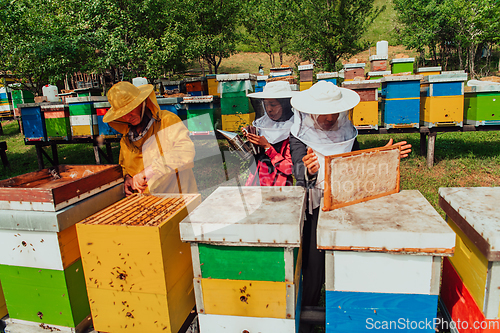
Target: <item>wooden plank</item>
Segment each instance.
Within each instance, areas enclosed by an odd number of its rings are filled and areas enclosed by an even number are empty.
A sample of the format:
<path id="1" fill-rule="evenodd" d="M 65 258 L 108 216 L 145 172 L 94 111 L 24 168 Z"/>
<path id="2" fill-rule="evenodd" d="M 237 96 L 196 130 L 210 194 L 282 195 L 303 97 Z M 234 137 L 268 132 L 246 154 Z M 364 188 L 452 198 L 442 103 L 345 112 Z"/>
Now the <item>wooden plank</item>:
<path id="1" fill-rule="evenodd" d="M 435 156 L 434 157 L 435 151 L 435 145 L 437 134 L 438 133 L 430 133 L 428 134 L 427 153 L 426 161 L 427 163 L 427 167 L 430 168 L 432 167 L 434 162 Z"/>
<path id="2" fill-rule="evenodd" d="M 451 262 L 460 276 L 465 285 L 478 305 L 482 312 L 485 298 L 486 286 L 488 271 L 488 261 L 479 250 L 457 226 L 447 217 L 447 222 L 457 235 L 457 237 L 454 257 L 449 258 Z"/>
<path id="3" fill-rule="evenodd" d="M 198 243 L 190 243 L 191 245 L 191 256 L 193 268 L 193 274 L 195 278 L 202 278 L 201 267 L 200 259 L 199 254 Z"/>
<path id="4" fill-rule="evenodd" d="M 497 208 L 498 203 L 500 199 L 500 189 L 493 187 L 476 187 L 474 188 L 440 188 L 439 193 L 440 197 L 439 204 L 444 211 L 472 242 L 489 261 L 500 261 L 500 242 L 500 236 L 498 232 L 500 225 L 500 214 Z"/>
<path id="5" fill-rule="evenodd" d="M 449 313 L 452 319 L 455 323 L 462 322 L 459 332 L 463 333 L 471 333 L 476 332 L 491 333 L 500 331 L 500 320 L 487 320 L 474 300 L 466 286 L 465 286 L 448 258 L 445 258 L 443 264 L 443 280 L 440 297 Z M 485 328 L 479 329 L 474 328 L 474 323 L 478 323 Z M 476 325 L 477 328 L 482 327 L 477 324 Z"/>
<path id="6" fill-rule="evenodd" d="M 71 265 L 75 262 L 80 259 L 80 252 L 78 242 L 76 228 L 76 224 L 66 229 L 61 232 L 57 233 L 58 240 L 60 248 L 63 267 L 65 269 Z"/>
<path id="7" fill-rule="evenodd" d="M 63 333 L 67 332 L 70 333 L 80 333 L 85 332 L 89 328 L 92 323 L 90 315 L 81 322 L 75 327 L 68 327 L 56 325 L 52 325 L 42 324 L 34 322 L 16 319 L 10 318 L 6 320 L 7 327 L 5 328 L 5 332 L 10 333 L 23 333 L 27 332 L 32 333 L 38 333 L 55 332 L 55 331 Z"/>
<path id="8" fill-rule="evenodd" d="M 286 333 L 295 332 L 298 328 L 293 319 L 261 318 L 239 316 L 217 315 L 203 314 L 199 314 L 198 317 L 200 328 L 200 332 L 205 333 L 223 333 L 246 332 L 275 333 Z"/>
<path id="9" fill-rule="evenodd" d="M 255 281 L 231 280 L 207 279 L 201 279 L 201 283 L 203 295 L 204 309 L 206 314 L 215 314 L 237 316 L 257 317 L 268 318 L 287 318 L 287 313 L 286 308 L 287 284 L 283 282 Z"/>
<path id="10" fill-rule="evenodd" d="M 55 232 L 24 231 L 8 230 L 4 230 L 0 229 L 0 260 L 0 264 L 7 265 L 58 270 L 63 271 L 63 264 L 57 236 Z"/>
<path id="11" fill-rule="evenodd" d="M 76 270 L 81 263 L 77 262 L 65 271 L 61 271 L 14 266 L 0 265 L 0 276 L 3 286 L 10 317 L 12 318 L 53 325 L 58 325 L 70 327 L 74 327 L 82 321 L 75 322 L 75 318 L 80 318 L 85 311 L 85 303 L 87 303 L 83 274 L 83 269 Z M 81 293 L 70 293 L 67 284 L 67 275 L 70 270 L 74 271 L 68 275 L 79 276 L 80 284 L 77 278 L 71 278 L 73 290 L 78 288 Z M 71 297 L 76 297 L 74 301 L 75 306 L 73 309 L 70 302 Z M 82 298 L 77 300 L 78 296 Z M 85 316 L 89 315 L 88 311 Z"/>
<path id="12" fill-rule="evenodd" d="M 335 251 L 325 251 L 325 290 L 331 290 L 331 291 L 335 290 L 334 284 L 335 280 L 335 272 L 334 259 L 334 255 Z"/>
<path id="13" fill-rule="evenodd" d="M 486 292 L 483 312 L 486 319 L 496 319 L 500 318 L 500 288 L 500 262 L 489 262 L 488 269 L 488 274 L 486 286 Z"/>
<path id="14" fill-rule="evenodd" d="M 257 247 L 221 246 L 199 243 L 198 247 L 200 254 L 200 267 L 203 278 L 241 280 L 274 281 L 285 282 L 285 248 Z M 293 280 L 293 256 L 291 267 L 292 271 L 291 276 Z"/>
<path id="15" fill-rule="evenodd" d="M 168 290 L 167 295 L 167 303 L 169 310 L 170 324 L 172 328 L 172 332 L 178 332 L 195 305 L 195 299 L 193 281 L 193 272 L 191 267 L 188 267 L 177 283 Z"/>
<path id="16" fill-rule="evenodd" d="M 410 191 L 406 190 L 399 193 L 327 212 L 320 211 L 319 215 L 317 233 L 318 248 L 328 250 L 376 251 L 385 252 L 418 253 L 425 255 L 452 255 L 455 244 L 455 234 L 427 200 L 416 190 Z"/>
<path id="17" fill-rule="evenodd" d="M 300 187 L 285 186 L 281 187 L 220 187 L 215 191 L 188 216 L 180 225 L 181 238 L 183 241 L 217 243 L 224 245 L 256 246 L 295 247 L 300 247 L 302 231 L 303 217 L 305 209 L 305 190 Z M 270 220 L 268 216 L 276 216 L 280 217 Z"/>
<path id="18" fill-rule="evenodd" d="M 172 329 L 168 312 L 169 308 L 166 295 L 150 293 L 121 292 L 118 297 L 113 290 L 90 288 L 88 291 L 94 329 L 103 332 L 135 332 L 139 333 L 150 332 L 177 332 Z"/>
<path id="19" fill-rule="evenodd" d="M 439 295 L 439 291 L 441 280 L 441 274 L 442 258 L 437 256 L 433 256 L 435 257 L 432 257 L 432 274 L 430 286 L 430 294 L 433 295 Z"/>
<path id="20" fill-rule="evenodd" d="M 323 210 L 330 210 L 366 201 L 372 199 L 399 192 L 399 170 L 400 146 L 390 146 L 370 149 L 335 155 L 325 156 L 325 181 L 324 204 Z"/>
<path id="21" fill-rule="evenodd" d="M 430 285 L 432 274 L 432 268 L 433 256 L 402 255 L 396 254 L 342 251 L 334 251 L 334 260 L 335 274 L 333 277 L 334 283 L 334 287 L 333 291 L 347 291 L 377 293 L 417 294 L 430 295 Z M 326 279 L 333 279 L 329 275 Z"/>
<path id="22" fill-rule="evenodd" d="M 417 330 L 420 332 L 435 332 L 433 324 L 437 313 L 437 307 L 438 295 L 430 295 L 393 294 L 381 293 L 364 293 L 333 291 L 326 291 L 326 333 L 371 332 L 378 329 L 395 332 L 400 330 L 405 331 Z"/>

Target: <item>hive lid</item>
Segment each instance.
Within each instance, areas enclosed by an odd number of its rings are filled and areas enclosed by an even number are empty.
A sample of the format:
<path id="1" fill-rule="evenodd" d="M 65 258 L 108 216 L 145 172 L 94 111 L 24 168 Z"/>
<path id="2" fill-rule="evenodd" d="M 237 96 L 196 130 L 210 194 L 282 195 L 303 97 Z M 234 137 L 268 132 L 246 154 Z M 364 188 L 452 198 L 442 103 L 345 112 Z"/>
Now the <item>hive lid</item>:
<path id="1" fill-rule="evenodd" d="M 338 78 L 339 77 L 339 73 L 337 72 L 327 72 L 323 73 L 318 73 L 317 72 L 316 77 L 319 81 L 319 79 Z"/>
<path id="2" fill-rule="evenodd" d="M 369 61 L 384 60 L 388 60 L 388 55 L 373 55 L 369 57 Z"/>
<path id="3" fill-rule="evenodd" d="M 221 244 L 228 245 L 299 247 L 301 242 L 303 220 L 305 207 L 305 188 L 293 186 L 269 187 L 247 186 L 249 187 L 220 187 L 215 191 L 187 217 L 180 224 L 180 234 L 183 241 Z"/>
<path id="4" fill-rule="evenodd" d="M 442 71 L 442 67 L 441 66 L 438 66 L 434 67 L 422 67 L 418 68 L 418 73 L 429 72 Z"/>
<path id="5" fill-rule="evenodd" d="M 161 81 L 164 86 L 169 86 L 178 85 L 182 82 L 178 80 L 174 81 Z"/>
<path id="6" fill-rule="evenodd" d="M 469 188 L 466 187 L 462 188 L 439 188 L 439 204 L 444 211 L 478 248 L 489 261 L 500 261 L 500 211 L 498 207 L 500 200 L 500 187 L 477 187 Z"/>
<path id="7" fill-rule="evenodd" d="M 256 80 L 257 76 L 249 73 L 240 73 L 238 74 L 218 74 L 217 77 L 217 81 L 221 82 L 222 81 L 232 81 L 251 80 Z"/>
<path id="8" fill-rule="evenodd" d="M 257 77 L 256 75 L 256 80 L 259 81 L 264 81 L 268 79 L 270 77 L 267 75 L 258 75 Z"/>
<path id="9" fill-rule="evenodd" d="M 422 83 L 430 83 L 451 82 L 462 82 L 467 80 L 467 73 L 445 73 L 447 74 L 442 74 L 430 75 L 424 76 Z"/>
<path id="10" fill-rule="evenodd" d="M 415 60 L 415 58 L 395 58 L 390 61 L 390 64 L 399 63 L 411 63 L 409 62 L 413 63 Z"/>
<path id="11" fill-rule="evenodd" d="M 60 232 L 104 208 L 118 201 L 124 197 L 123 185 L 121 183 L 55 212 L 32 211 L 6 210 L 0 209 L 0 229 L 15 230 L 39 231 Z"/>
<path id="12" fill-rule="evenodd" d="M 60 109 L 68 106 L 66 105 L 61 102 L 53 102 L 51 103 L 42 103 L 40 106 L 42 111 L 50 111 L 54 109 Z"/>
<path id="13" fill-rule="evenodd" d="M 59 165 L 54 167 L 41 170 L 3 180 L 0 181 L 0 209 L 17 210 L 56 211 L 104 190 L 124 181 L 122 168 L 118 165 Z"/>
<path id="14" fill-rule="evenodd" d="M 419 81 L 423 79 L 425 77 L 422 75 L 403 75 L 401 76 L 386 76 L 381 78 L 381 82 L 390 82 L 409 81 L 415 80 Z"/>
<path id="15" fill-rule="evenodd" d="M 376 77 L 379 76 L 390 75 L 391 73 L 391 71 L 374 71 L 372 72 L 368 72 L 368 76 L 372 76 Z"/>
<path id="16" fill-rule="evenodd" d="M 313 69 L 314 65 L 312 64 L 308 64 L 306 65 L 299 65 L 298 68 L 299 71 L 305 70 L 309 70 Z"/>
<path id="17" fill-rule="evenodd" d="M 112 105 L 108 102 L 96 102 L 95 104 L 94 102 L 94 107 L 97 108 L 110 108 L 111 106 Z"/>
<path id="18" fill-rule="evenodd" d="M 159 105 L 169 105 L 176 104 L 180 103 L 183 99 L 183 97 L 169 97 L 167 98 L 157 98 L 157 101 Z"/>
<path id="19" fill-rule="evenodd" d="M 468 88 L 466 92 L 478 93 L 479 92 L 500 92 L 500 85 L 498 84 L 492 84 L 492 85 L 472 86 L 466 87 Z"/>
<path id="20" fill-rule="evenodd" d="M 344 69 L 361 68 L 365 68 L 365 63 L 355 63 L 353 64 L 344 64 L 343 67 Z"/>
<path id="21" fill-rule="evenodd" d="M 453 254 L 455 243 L 455 234 L 427 200 L 416 190 L 407 190 L 391 195 L 326 212 L 320 210 L 317 231 L 318 249 L 339 250 L 381 252 L 413 253 L 428 255 L 448 256 Z"/>
<path id="22" fill-rule="evenodd" d="M 184 82 L 191 82 L 206 81 L 206 77 L 188 77 L 183 79 Z"/>
<path id="23" fill-rule="evenodd" d="M 65 102 L 69 104 L 76 103 L 95 102 L 107 102 L 108 100 L 106 96 L 86 96 L 82 97 L 76 97 L 66 98 Z"/>
<path id="24" fill-rule="evenodd" d="M 358 89 L 376 89 L 380 86 L 381 80 L 379 79 L 375 79 L 377 80 L 361 80 L 347 81 L 343 82 L 342 86 L 346 88 L 355 90 Z"/>
<path id="25" fill-rule="evenodd" d="M 209 103 L 213 102 L 213 95 L 208 95 L 204 96 L 198 96 L 184 97 L 181 103 L 186 103 L 190 104 L 197 103 Z"/>

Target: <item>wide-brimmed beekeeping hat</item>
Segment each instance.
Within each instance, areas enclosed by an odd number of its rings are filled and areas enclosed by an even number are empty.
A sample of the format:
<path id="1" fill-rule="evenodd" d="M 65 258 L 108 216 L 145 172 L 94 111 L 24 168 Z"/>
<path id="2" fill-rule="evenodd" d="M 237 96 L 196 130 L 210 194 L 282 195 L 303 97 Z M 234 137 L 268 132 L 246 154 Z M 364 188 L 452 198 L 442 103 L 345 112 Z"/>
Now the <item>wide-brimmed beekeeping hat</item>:
<path id="1" fill-rule="evenodd" d="M 148 84 L 137 87 L 132 84 L 132 83 L 125 81 L 114 84 L 107 93 L 108 101 L 111 105 L 111 107 L 103 117 L 103 121 L 107 123 L 120 118 L 133 110 L 143 102 L 152 94 L 154 95 L 153 86 L 154 85 Z"/>

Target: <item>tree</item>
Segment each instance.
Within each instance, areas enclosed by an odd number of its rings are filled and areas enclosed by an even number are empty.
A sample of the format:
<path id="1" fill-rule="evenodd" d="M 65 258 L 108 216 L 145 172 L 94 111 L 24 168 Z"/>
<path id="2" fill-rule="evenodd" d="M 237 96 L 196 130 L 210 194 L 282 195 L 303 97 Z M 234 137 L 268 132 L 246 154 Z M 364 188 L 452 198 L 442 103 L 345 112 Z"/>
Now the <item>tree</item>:
<path id="1" fill-rule="evenodd" d="M 299 15 L 297 21 L 297 32 L 294 48 L 303 58 L 314 60 L 322 69 L 335 70 L 336 63 L 340 58 L 353 55 L 366 49 L 369 43 L 361 39 L 362 35 L 373 21 L 386 7 L 374 7 L 374 0 L 303 0 L 299 2 Z"/>
<path id="2" fill-rule="evenodd" d="M 188 56 L 192 59 L 201 58 L 209 63 L 209 70 L 212 74 L 212 66 L 216 75 L 222 59 L 228 57 L 236 51 L 236 44 L 241 37 L 237 30 L 240 20 L 240 13 L 242 9 L 242 4 L 240 0 L 183 0 L 182 7 L 175 9 L 181 12 L 180 16 L 185 18 L 182 35 L 187 37 L 187 50 Z"/>
<path id="3" fill-rule="evenodd" d="M 295 18 L 298 7 L 296 2 L 281 0 L 247 0 L 244 10 L 243 21 L 244 25 L 250 35 L 249 42 L 259 47 L 259 49 L 268 54 L 271 65 L 271 67 L 275 67 L 275 59 L 274 55 L 277 51 L 279 55 L 280 66 L 283 64 L 283 55 L 289 50 L 289 46 L 291 42 L 295 25 Z"/>

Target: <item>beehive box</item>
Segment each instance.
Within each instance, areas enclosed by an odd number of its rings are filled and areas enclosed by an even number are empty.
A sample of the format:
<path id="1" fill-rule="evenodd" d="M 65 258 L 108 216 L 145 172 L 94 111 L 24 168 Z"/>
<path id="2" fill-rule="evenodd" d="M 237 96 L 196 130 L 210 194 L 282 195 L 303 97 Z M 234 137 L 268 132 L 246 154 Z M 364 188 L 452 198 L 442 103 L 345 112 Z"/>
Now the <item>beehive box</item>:
<path id="1" fill-rule="evenodd" d="M 392 59 L 390 63 L 391 67 L 391 70 L 392 74 L 406 73 L 408 72 L 411 74 L 413 74 L 414 69 L 413 69 L 415 58 L 399 58 L 397 59 Z"/>
<path id="2" fill-rule="evenodd" d="M 467 79 L 467 73 L 444 73 L 437 75 L 426 75 L 422 81 L 421 90 L 420 120 L 423 125 L 430 127 L 439 126 L 463 126 L 464 112 L 464 83 Z"/>
<path id="3" fill-rule="evenodd" d="M 243 114 L 248 114 L 254 110 L 249 106 L 251 105 L 248 98 L 246 96 L 246 91 L 241 91 L 239 92 L 227 93 L 223 93 L 220 101 L 221 103 L 221 115 L 231 115 L 240 113 Z"/>
<path id="4" fill-rule="evenodd" d="M 77 224 L 77 230 L 94 326 L 95 330 L 110 332 L 178 332 L 194 306 L 193 277 L 189 244 L 182 243 L 179 236 L 179 222 L 201 202 L 199 194 L 182 195 L 176 194 L 164 194 L 157 196 L 135 194 L 107 208 Z"/>
<path id="5" fill-rule="evenodd" d="M 117 131 L 113 128 L 107 123 L 103 121 L 103 116 L 107 113 L 111 106 L 109 102 L 96 102 L 93 106 L 96 111 L 97 120 L 98 126 L 98 131 L 99 136 L 106 138 L 117 138 L 123 135 Z"/>
<path id="6" fill-rule="evenodd" d="M 46 131 L 48 140 L 71 140 L 71 131 L 69 117 L 69 110 L 67 106 L 63 104 L 53 104 L 45 103 L 41 105 L 41 110 L 43 113 L 45 120 Z"/>
<path id="7" fill-rule="evenodd" d="M 2 282 L 9 314 L 8 331 L 16 332 L 23 327 L 45 325 L 56 326 L 57 330 L 69 331 L 80 330 L 91 323 L 87 319 L 90 312 L 81 262 L 75 224 L 82 219 L 119 200 L 124 196 L 123 185 L 119 184 L 53 212 L 6 210 L 0 210 L 0 278 Z"/>
<path id="8" fill-rule="evenodd" d="M 484 125 L 496 125 L 500 124 L 500 85 L 487 85 L 485 86 L 477 86 L 467 87 L 464 96 L 464 121 L 468 124 L 477 126 Z"/>
<path id="9" fill-rule="evenodd" d="M 206 77 L 195 77 L 191 78 L 185 78 L 184 80 L 186 87 L 186 91 L 189 95 L 194 96 L 201 96 L 206 95 L 207 91 L 208 91 L 207 86 L 207 82 Z"/>
<path id="10" fill-rule="evenodd" d="M 397 128 L 414 127 L 418 128 L 420 123 L 420 80 L 424 77 L 420 75 L 406 75 L 402 76 L 386 76 L 381 79 L 382 85 L 382 91 L 381 118 L 385 128 Z"/>
<path id="11" fill-rule="evenodd" d="M 25 140 L 30 141 L 46 141 L 47 137 L 45 122 L 45 119 L 41 111 L 41 103 L 30 103 L 26 104 L 19 104 L 18 106 L 21 111 L 21 116 L 23 127 L 23 131 L 25 136 Z"/>
<path id="12" fill-rule="evenodd" d="M 317 231 L 318 248 L 325 250 L 326 277 L 326 332 L 371 332 L 375 328 L 404 318 L 403 323 L 434 322 L 437 312 L 440 279 L 441 257 L 453 255 L 455 243 L 455 235 L 435 210 L 417 190 L 405 191 L 369 201 L 325 212 L 320 210 Z M 434 326 L 419 327 L 420 332 L 435 332 Z"/>
<path id="13" fill-rule="evenodd" d="M 386 55 L 373 55 L 369 57 L 370 65 L 370 71 L 374 72 L 379 71 L 386 71 L 387 69 L 387 64 L 388 56 Z"/>
<path id="14" fill-rule="evenodd" d="M 455 255 L 446 262 L 443 271 L 443 281 L 441 297 L 453 320 L 459 319 L 467 321 L 471 329 L 474 321 L 485 322 L 490 327 L 496 326 L 496 330 L 483 330 L 479 332 L 497 332 L 500 328 L 499 300 L 500 296 L 500 254 L 498 250 L 500 214 L 497 207 L 500 197 L 500 190 L 496 188 L 475 187 L 477 188 L 439 188 L 439 204 L 446 214 L 447 222 L 456 233 L 456 246 Z M 472 330 L 460 330 L 460 332 L 472 332 Z"/>
<path id="15" fill-rule="evenodd" d="M 96 136 L 99 134 L 99 129 L 96 111 L 94 107 L 94 103 L 99 102 L 107 102 L 107 97 L 99 96 L 87 96 L 85 97 L 80 97 L 66 98 L 69 107 L 70 121 L 72 137 L 76 138 L 80 137 L 85 138 Z"/>
<path id="16" fill-rule="evenodd" d="M 293 75 L 293 69 L 290 67 L 286 67 L 278 67 L 270 68 L 270 77 L 280 77 L 289 76 Z"/>
<path id="17" fill-rule="evenodd" d="M 252 124 L 255 119 L 255 112 L 245 114 L 239 114 L 227 115 L 223 114 L 221 115 L 222 127 L 223 130 L 233 132 L 240 130 L 240 128 Z"/>
<path id="18" fill-rule="evenodd" d="M 390 194 L 399 192 L 399 178 L 400 146 L 389 146 L 384 147 L 362 150 L 337 155 L 325 156 L 325 178 L 324 205 L 323 210 L 330 210 L 358 203 Z"/>
<path id="19" fill-rule="evenodd" d="M 255 92 L 262 92 L 264 87 L 265 86 L 267 82 L 265 81 L 270 77 L 267 75 L 260 75 L 256 77 Z"/>
<path id="20" fill-rule="evenodd" d="M 207 96 L 185 97 L 181 103 L 184 105 L 187 111 L 187 127 L 192 135 L 201 134 L 214 134 L 214 107 L 213 96 Z"/>
<path id="21" fill-rule="evenodd" d="M 8 115 L 12 116 L 11 112 L 13 108 L 12 107 L 9 99 L 9 95 L 10 95 L 5 87 L 0 87 L 0 115 Z"/>
<path id="22" fill-rule="evenodd" d="M 166 110 L 171 112 L 177 115 L 178 116 L 183 120 L 187 119 L 187 114 L 185 105 L 181 104 L 181 103 L 183 99 L 182 97 L 168 97 L 166 98 L 157 98 L 157 101 L 159 105 L 161 110 Z"/>
<path id="23" fill-rule="evenodd" d="M 311 82 L 302 82 L 302 81 L 299 83 L 300 91 L 302 91 L 306 90 L 312 87 L 313 84 L 312 80 Z"/>
<path id="24" fill-rule="evenodd" d="M 324 80 L 330 82 L 334 83 L 332 84 L 337 84 L 338 76 L 339 78 L 338 72 L 326 72 L 322 73 L 318 73 L 316 74 L 316 78 L 319 82 L 319 80 Z"/>
<path id="25" fill-rule="evenodd" d="M 380 80 L 364 80 L 360 81 L 348 81 L 343 83 L 343 87 L 356 91 L 360 97 L 360 103 L 356 105 L 350 114 L 350 118 L 354 125 L 359 129 L 378 129 L 378 89 L 380 86 Z"/>
<path id="26" fill-rule="evenodd" d="M 417 73 L 419 75 L 427 76 L 430 75 L 437 75 L 441 74 L 442 68 L 441 66 L 437 66 L 435 67 L 422 67 L 418 68 Z"/>
<path id="27" fill-rule="evenodd" d="M 24 210 L 47 211 L 57 211 L 83 199 L 113 186 L 124 181 L 123 180 L 122 168 L 118 165 L 59 165 L 54 167 L 18 176 L 0 181 L 0 209 L 5 210 Z"/>
<path id="28" fill-rule="evenodd" d="M 302 65 L 298 66 L 299 73 L 300 77 L 300 82 L 312 82 L 313 80 L 313 64 L 309 64 L 307 65 Z"/>
<path id="29" fill-rule="evenodd" d="M 17 90 L 12 90 L 11 95 L 12 98 L 13 108 L 19 108 L 20 103 L 21 104 L 29 104 L 34 103 L 34 97 L 33 93 L 29 91 Z"/>
<path id="30" fill-rule="evenodd" d="M 365 64 L 363 63 L 356 63 L 354 64 L 346 64 L 343 66 L 344 70 L 344 77 L 345 81 L 350 81 L 354 79 L 356 77 L 365 77 L 365 72 L 364 67 L 365 69 Z"/>
<path id="31" fill-rule="evenodd" d="M 200 332 L 297 332 L 300 314 L 301 241 L 305 202 L 305 189 L 297 187 L 219 187 L 196 209 L 180 224 L 181 240 L 191 243 L 196 303 L 200 321 Z"/>
<path id="32" fill-rule="evenodd" d="M 385 76 L 389 75 L 392 73 L 389 71 L 382 71 L 378 72 L 369 72 L 367 75 L 367 79 L 370 80 L 380 80 Z M 378 91 L 381 92 L 382 90 L 382 85 L 380 84 L 378 88 Z"/>
<path id="33" fill-rule="evenodd" d="M 217 96 L 220 97 L 220 95 L 218 91 L 218 83 L 216 77 L 218 75 L 214 74 L 208 74 L 207 76 L 206 74 L 207 82 L 208 94 L 213 96 Z"/>

